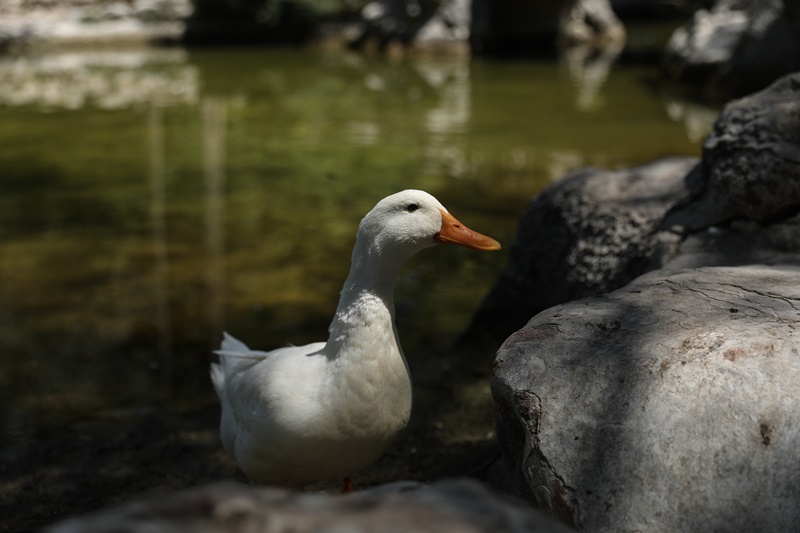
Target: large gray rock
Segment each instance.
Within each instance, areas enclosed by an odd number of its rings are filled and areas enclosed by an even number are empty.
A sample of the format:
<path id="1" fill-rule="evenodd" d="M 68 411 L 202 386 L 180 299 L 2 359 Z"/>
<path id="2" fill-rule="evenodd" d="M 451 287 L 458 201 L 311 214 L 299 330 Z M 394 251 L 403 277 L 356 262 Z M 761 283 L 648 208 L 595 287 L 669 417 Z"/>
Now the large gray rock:
<path id="1" fill-rule="evenodd" d="M 569 529 L 539 512 L 511 502 L 492 493 L 475 481 L 454 480 L 439 482 L 430 487 L 411 482 L 400 482 L 342 496 L 291 492 L 281 489 L 249 487 L 233 483 L 221 483 L 181 492 L 153 497 L 110 510 L 60 523 L 49 529 L 50 533 L 148 533 L 156 531 L 166 533 L 283 533 L 338 532 L 359 533 L 396 531 L 473 533 L 501 531 L 511 533 L 567 533 Z"/>
<path id="2" fill-rule="evenodd" d="M 492 387 L 498 411 L 498 435 L 513 469 L 519 471 L 538 504 L 585 531 L 796 531 L 800 518 L 800 454 L 796 453 L 800 424 L 800 267 L 749 266 L 733 268 L 707 268 L 669 273 L 651 273 L 606 296 L 558 306 L 541 313 L 503 343 L 495 363 Z"/>
<path id="3" fill-rule="evenodd" d="M 675 31 L 666 48 L 663 62 L 664 72 L 671 79 L 697 88 L 705 97 L 724 100 L 744 95 L 764 87 L 779 77 L 800 69 L 800 15 L 792 0 L 717 0 L 711 10 L 699 9 L 687 24 Z"/>

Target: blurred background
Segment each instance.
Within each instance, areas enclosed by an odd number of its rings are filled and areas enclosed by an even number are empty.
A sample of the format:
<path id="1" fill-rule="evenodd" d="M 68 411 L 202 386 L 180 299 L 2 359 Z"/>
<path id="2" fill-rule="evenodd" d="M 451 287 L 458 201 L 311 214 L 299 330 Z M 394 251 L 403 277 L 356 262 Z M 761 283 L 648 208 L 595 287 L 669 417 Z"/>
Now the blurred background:
<path id="1" fill-rule="evenodd" d="M 323 340 L 346 274 L 358 221 L 380 198 L 407 187 L 428 190 L 466 224 L 511 246 L 519 216 L 540 189 L 578 167 L 628 168 L 668 155 L 698 155 L 723 102 L 763 87 L 783 73 L 799 68 L 797 13 L 788 2 L 659 0 L 418 0 L 2 0 L 0 8 L 0 488 L 0 530 L 25 530 L 157 487 L 181 487 L 236 474 L 217 441 L 218 406 L 207 373 L 223 329 L 261 349 Z M 493 418 L 487 378 L 494 349 L 467 356 L 450 349 L 505 263 L 505 255 L 439 247 L 412 259 L 397 282 L 398 329 L 415 379 L 416 415 L 406 437 L 361 480 L 369 484 L 404 477 L 424 480 L 467 470 L 493 448 Z"/>

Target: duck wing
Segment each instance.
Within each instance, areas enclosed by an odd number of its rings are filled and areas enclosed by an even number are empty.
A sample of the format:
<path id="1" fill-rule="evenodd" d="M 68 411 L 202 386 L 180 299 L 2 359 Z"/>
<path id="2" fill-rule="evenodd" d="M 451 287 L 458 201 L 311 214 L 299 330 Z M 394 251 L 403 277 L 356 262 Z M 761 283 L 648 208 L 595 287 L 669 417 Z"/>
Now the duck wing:
<path id="1" fill-rule="evenodd" d="M 300 425 L 290 432 L 302 432 L 306 418 L 319 410 L 318 393 L 320 379 L 324 378 L 324 358 L 315 357 L 326 344 L 321 342 L 298 347 L 291 346 L 269 351 L 252 350 L 244 343 L 225 332 L 220 349 L 215 351 L 220 357 L 220 362 L 211 365 L 211 378 L 222 407 L 220 426 L 221 439 L 226 450 L 244 471 L 265 471 L 280 470 L 280 465 L 271 464 L 286 454 L 296 453 L 295 443 L 286 433 L 287 419 L 289 427 Z"/>

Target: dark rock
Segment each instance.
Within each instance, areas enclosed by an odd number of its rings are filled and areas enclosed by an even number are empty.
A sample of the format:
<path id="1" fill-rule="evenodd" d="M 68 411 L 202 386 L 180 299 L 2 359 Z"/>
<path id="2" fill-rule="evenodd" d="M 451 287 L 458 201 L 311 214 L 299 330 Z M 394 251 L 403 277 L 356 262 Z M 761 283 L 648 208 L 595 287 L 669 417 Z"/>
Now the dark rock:
<path id="1" fill-rule="evenodd" d="M 767 225 L 763 225 L 753 221 L 743 220 L 736 220 L 724 226 L 715 226 L 690 234 L 682 243 L 677 254 L 662 268 L 672 270 L 710 266 L 728 266 L 752 264 L 789 264 L 800 265 L 800 215 L 795 215 L 785 220 Z"/>
<path id="2" fill-rule="evenodd" d="M 283 489 L 249 487 L 233 483 L 219 483 L 181 492 L 151 497 L 128 505 L 60 523 L 48 529 L 52 533 L 103 533 L 111 531 L 122 533 L 169 532 L 213 533 L 220 532 L 274 533 L 291 531 L 295 533 L 345 531 L 354 533 L 397 531 L 471 533 L 500 531 L 512 533 L 565 533 L 570 530 L 539 512 L 517 504 L 492 493 L 474 480 L 450 480 L 427 486 L 411 482 L 400 482 L 342 496 L 291 492 Z"/>
<path id="3" fill-rule="evenodd" d="M 674 33 L 666 48 L 663 62 L 664 72 L 672 80 L 697 89 L 704 97 L 719 100 L 727 100 L 762 89 L 779 77 L 800 69 L 800 10 L 793 7 L 791 0 L 718 0 L 710 11 L 702 9 L 697 11 L 691 21 Z"/>
<path id="4" fill-rule="evenodd" d="M 766 90 L 726 105 L 704 145 L 702 167 L 698 176 L 700 193 L 688 204 L 676 210 L 665 219 L 665 226 L 682 225 L 692 230 L 725 223 L 736 218 L 743 218 L 765 223 L 783 218 L 800 208 L 800 73 L 781 78 Z"/>
<path id="5" fill-rule="evenodd" d="M 649 274 L 606 296 L 553 307 L 539 314 L 503 344 L 495 362 L 492 388 L 498 411 L 498 433 L 508 461 L 521 473 L 537 503 L 569 523 L 588 531 L 791 531 L 800 520 L 800 456 L 796 452 L 796 437 L 800 432 L 800 287 L 800 267 L 744 266 Z"/>
<path id="6" fill-rule="evenodd" d="M 624 41 L 625 35 L 624 27 L 612 10 L 608 0 L 559 0 L 543 2 L 528 2 L 524 0 L 474 0 L 472 31 L 470 38 L 473 50 L 478 52 L 514 54 L 536 54 L 554 49 L 557 42 L 599 44 Z"/>
<path id="7" fill-rule="evenodd" d="M 543 191 L 531 204 L 521 219 L 517 240 L 511 247 L 508 265 L 481 306 L 462 340 L 464 345 L 480 340 L 497 343 L 522 326 L 533 315 L 556 304 L 602 293 L 621 287 L 643 273 L 661 266 L 673 256 L 680 242 L 680 233 L 660 229 L 668 211 L 689 198 L 690 192 L 685 185 L 685 176 L 698 164 L 696 158 L 667 158 L 638 168 L 614 171 L 606 171 L 589 168 L 575 171 Z"/>

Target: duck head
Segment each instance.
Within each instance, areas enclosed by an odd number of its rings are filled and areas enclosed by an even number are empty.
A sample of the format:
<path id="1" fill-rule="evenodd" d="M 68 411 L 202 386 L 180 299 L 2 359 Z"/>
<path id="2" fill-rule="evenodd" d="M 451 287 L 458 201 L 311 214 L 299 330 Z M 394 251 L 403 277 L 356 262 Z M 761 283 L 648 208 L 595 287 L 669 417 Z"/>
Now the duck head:
<path id="1" fill-rule="evenodd" d="M 359 229 L 357 241 L 367 246 L 369 253 L 381 256 L 395 256 L 401 263 L 423 249 L 434 246 L 439 243 L 451 243 L 482 251 L 497 250 L 502 247 L 496 240 L 471 230 L 456 219 L 447 210 L 435 197 L 423 191 L 417 190 L 405 190 L 382 199 L 362 220 Z"/>

